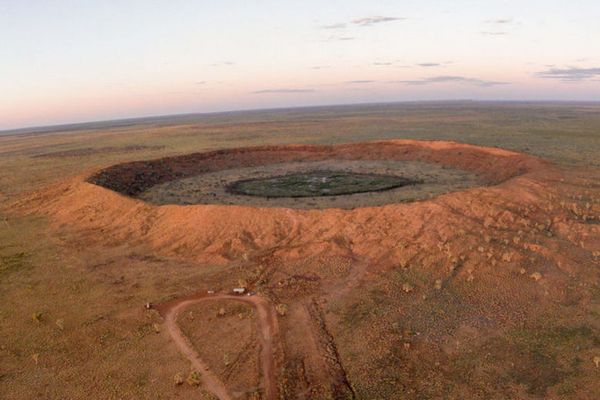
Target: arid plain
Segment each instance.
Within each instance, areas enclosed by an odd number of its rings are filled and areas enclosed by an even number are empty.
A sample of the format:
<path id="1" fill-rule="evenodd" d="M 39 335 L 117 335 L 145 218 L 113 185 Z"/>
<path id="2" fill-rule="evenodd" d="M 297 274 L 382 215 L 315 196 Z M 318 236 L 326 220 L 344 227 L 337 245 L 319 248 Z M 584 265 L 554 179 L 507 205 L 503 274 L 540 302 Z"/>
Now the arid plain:
<path id="1" fill-rule="evenodd" d="M 147 398 L 318 399 L 597 399 L 600 386 L 600 104 L 488 103 L 454 102 L 331 107 L 159 118 L 0 135 L 0 397 L 10 399 L 66 398 L 129 399 Z M 365 193 L 336 197 L 253 199 L 227 190 L 240 178 L 250 181 L 274 174 L 318 172 L 298 179 L 313 182 L 323 179 L 323 169 L 335 168 L 394 188 L 375 194 Z M 252 295 L 234 296 L 231 289 L 241 286 Z M 412 188 L 393 183 L 412 178 Z"/>

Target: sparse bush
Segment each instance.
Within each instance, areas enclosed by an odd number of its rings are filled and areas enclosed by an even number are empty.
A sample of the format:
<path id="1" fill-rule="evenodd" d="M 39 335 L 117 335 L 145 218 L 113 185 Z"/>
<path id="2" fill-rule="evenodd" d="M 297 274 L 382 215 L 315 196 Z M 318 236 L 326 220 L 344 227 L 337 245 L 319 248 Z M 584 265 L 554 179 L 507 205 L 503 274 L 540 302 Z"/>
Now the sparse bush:
<path id="1" fill-rule="evenodd" d="M 183 375 L 179 372 L 175 374 L 173 380 L 174 380 L 174 384 L 178 386 L 183 384 L 184 382 Z"/>
<path id="2" fill-rule="evenodd" d="M 201 383 L 201 376 L 200 372 L 196 371 L 191 371 L 187 378 L 187 383 L 191 386 L 199 386 Z"/>
<path id="3" fill-rule="evenodd" d="M 249 393 L 247 398 L 249 399 L 247 400 L 260 400 L 261 398 L 260 392 L 258 391 L 254 391 L 250 393 Z"/>
<path id="4" fill-rule="evenodd" d="M 281 304 L 277 304 L 277 305 L 275 308 L 277 312 L 280 316 L 285 316 L 287 313 L 288 307 L 286 304 L 280 303 Z"/>
<path id="5" fill-rule="evenodd" d="M 219 398 L 213 394 L 205 390 L 201 390 L 199 394 L 199 399 L 204 400 L 219 400 Z"/>
<path id="6" fill-rule="evenodd" d="M 538 272 L 535 272 L 531 274 L 530 277 L 537 282 L 537 281 L 541 280 L 542 276 L 542 274 Z"/>

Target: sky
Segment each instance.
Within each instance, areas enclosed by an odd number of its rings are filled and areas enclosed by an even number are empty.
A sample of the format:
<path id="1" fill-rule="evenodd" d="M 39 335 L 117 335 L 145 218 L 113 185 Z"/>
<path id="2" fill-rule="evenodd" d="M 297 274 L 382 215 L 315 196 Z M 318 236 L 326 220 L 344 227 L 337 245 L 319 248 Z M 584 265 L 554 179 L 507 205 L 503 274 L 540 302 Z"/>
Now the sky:
<path id="1" fill-rule="evenodd" d="M 476 100 L 521 100 L 600 101 L 600 0 L 403 0 L 389 1 L 367 0 L 289 0 L 163 0 L 70 0 L 0 0 L 0 129 L 156 115 L 316 105 L 378 102 L 471 99 Z"/>

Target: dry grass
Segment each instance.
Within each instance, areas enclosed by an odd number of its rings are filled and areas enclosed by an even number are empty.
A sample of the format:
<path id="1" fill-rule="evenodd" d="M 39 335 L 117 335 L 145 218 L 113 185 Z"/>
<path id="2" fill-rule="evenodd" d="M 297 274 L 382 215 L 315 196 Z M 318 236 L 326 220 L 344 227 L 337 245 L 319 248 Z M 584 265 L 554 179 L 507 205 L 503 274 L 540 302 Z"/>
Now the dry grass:
<path id="1" fill-rule="evenodd" d="M 312 260 L 292 265 L 277 262 L 276 256 L 259 268 L 260 260 L 241 260 L 236 264 L 220 267 L 160 257 L 143 245 L 90 246 L 66 226 L 52 226 L 42 218 L 11 213 L 7 204 L 21 195 L 80 173 L 121 162 L 214 149 L 263 144 L 296 143 L 330 143 L 395 138 L 440 139 L 503 147 L 549 158 L 563 168 L 583 167 L 587 184 L 572 182 L 572 198 L 559 207 L 587 228 L 596 223 L 583 217 L 598 214 L 600 105 L 497 105 L 469 103 L 436 105 L 391 105 L 213 116 L 177 125 L 146 125 L 30 136 L 0 136 L 0 367 L 0 399 L 68 398 L 73 399 L 188 399 L 210 396 L 189 384 L 174 385 L 174 377 L 178 372 L 186 379 L 191 367 L 155 324 L 162 324 L 159 315 L 142 307 L 147 302 L 159 302 L 196 291 L 225 289 L 236 285 L 238 278 L 248 278 L 277 302 L 288 305 L 282 326 L 290 328 L 290 336 L 281 338 L 295 372 L 289 374 L 304 391 L 314 380 L 327 392 L 318 358 L 310 348 L 293 350 L 311 331 L 310 324 L 295 324 L 304 314 L 303 302 L 331 291 L 341 295 L 323 304 L 324 326 L 335 340 L 340 361 L 358 398 L 455 398 L 594 399 L 600 389 L 595 359 L 600 355 L 600 259 L 592 256 L 594 236 L 577 248 L 551 226 L 524 228 L 517 244 L 506 233 L 500 222 L 494 220 L 489 241 L 476 229 L 460 236 L 473 251 L 448 256 L 443 248 L 418 249 L 398 243 L 406 260 L 397 269 L 383 270 L 371 264 L 367 276 L 343 294 L 338 283 L 347 280 L 350 266 Z M 238 343 L 224 343 L 220 352 L 239 354 Z M 573 259 L 551 260 L 543 254 L 566 254 Z M 540 210 L 516 213 L 519 218 L 533 218 Z M 224 321 L 226 331 L 240 328 L 238 323 Z M 286 287 L 290 282 L 303 286 L 297 292 Z M 212 309 L 199 312 L 203 318 L 214 314 Z M 188 334 L 194 338 L 195 328 L 190 324 Z M 538 283 L 528 276 L 540 273 Z M 129 147 L 130 152 L 107 150 Z M 401 290 L 405 283 L 413 288 L 407 292 Z M 545 253 L 534 250 L 554 246 Z M 522 249 L 523 243 L 539 246 Z"/>

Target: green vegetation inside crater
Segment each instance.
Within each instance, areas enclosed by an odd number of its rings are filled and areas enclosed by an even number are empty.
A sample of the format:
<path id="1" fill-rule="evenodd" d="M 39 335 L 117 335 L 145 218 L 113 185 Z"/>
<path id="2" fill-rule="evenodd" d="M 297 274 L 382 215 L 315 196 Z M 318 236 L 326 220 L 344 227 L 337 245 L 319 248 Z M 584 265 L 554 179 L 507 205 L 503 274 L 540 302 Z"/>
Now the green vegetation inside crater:
<path id="1" fill-rule="evenodd" d="M 272 177 L 237 181 L 228 187 L 229 192 L 235 194 L 266 197 L 308 197 L 331 196 L 388 190 L 420 182 L 397 176 L 390 175 L 368 174 L 332 171 L 312 171 L 314 172 L 295 173 Z"/>

